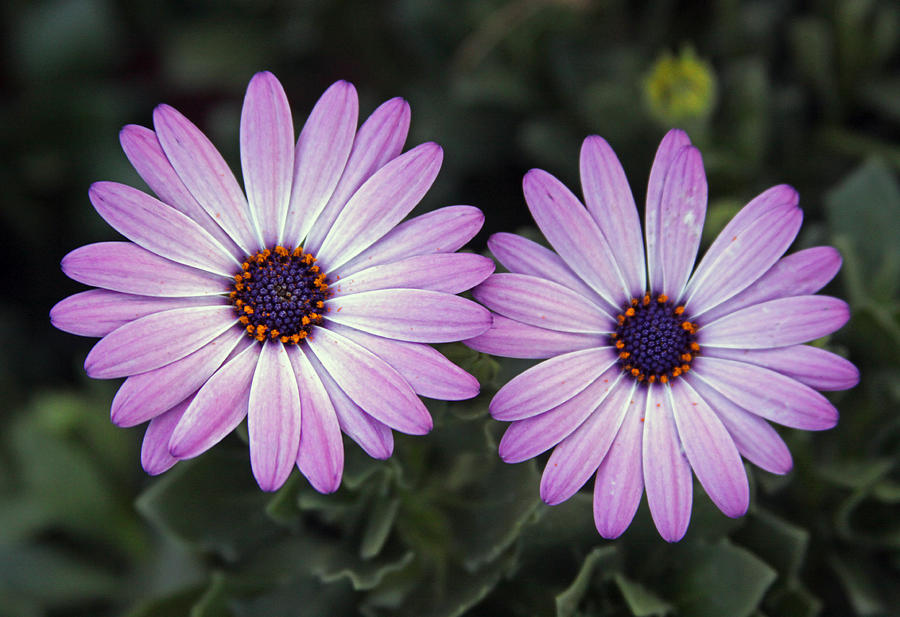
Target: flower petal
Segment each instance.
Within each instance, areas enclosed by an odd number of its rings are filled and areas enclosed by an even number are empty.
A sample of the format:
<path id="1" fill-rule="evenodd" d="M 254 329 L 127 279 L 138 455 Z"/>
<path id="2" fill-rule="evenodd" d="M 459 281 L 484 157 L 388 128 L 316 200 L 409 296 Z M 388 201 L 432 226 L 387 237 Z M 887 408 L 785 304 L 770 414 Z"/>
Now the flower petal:
<path id="1" fill-rule="evenodd" d="M 645 230 L 649 289 L 658 292 L 664 289 L 663 246 L 660 241 L 663 233 L 663 217 L 662 200 L 663 190 L 667 176 L 677 156 L 683 148 L 692 145 L 685 131 L 673 128 L 665 135 L 658 148 L 650 172 L 646 199 Z"/>
<path id="2" fill-rule="evenodd" d="M 308 251 L 318 253 L 322 242 L 330 230 L 335 220 L 352 195 L 372 174 L 401 153 L 408 133 L 410 118 L 410 109 L 408 103 L 400 98 L 394 98 L 380 105 L 362 125 L 353 140 L 353 145 L 342 174 L 327 204 L 315 221 L 308 234 L 305 244 Z"/>
<path id="3" fill-rule="evenodd" d="M 169 444 L 169 451 L 172 456 L 181 459 L 192 458 L 201 454 L 220 441 L 234 429 L 247 415 L 252 381 L 261 348 L 259 345 L 250 345 L 220 368 L 199 391 L 174 429 Z"/>
<path id="4" fill-rule="evenodd" d="M 650 385 L 647 389 L 642 455 L 644 480 L 649 508 L 654 522 L 661 536 L 668 542 L 676 542 L 684 536 L 690 520 L 692 501 L 692 480 L 691 467 L 682 449 L 673 414 L 672 403 L 666 395 L 667 387 L 660 385 Z"/>
<path id="5" fill-rule="evenodd" d="M 98 213 L 115 229 L 140 246 L 170 260 L 229 278 L 241 264 L 220 244 L 199 225 L 181 212 L 130 186 L 111 182 L 97 182 L 90 187 L 89 196 Z"/>
<path id="6" fill-rule="evenodd" d="M 67 254 L 63 259 L 61 265 L 63 271 L 68 277 L 85 284 L 121 292 L 147 296 L 178 297 L 219 295 L 226 291 L 227 282 L 224 278 L 170 261 L 129 242 L 102 242 L 83 246 Z"/>
<path id="7" fill-rule="evenodd" d="M 242 109 L 240 125 L 240 152 L 242 172 L 248 202 L 262 235 L 263 246 L 270 247 L 279 244 L 290 197 L 294 162 L 293 140 L 294 134 L 291 112 L 283 87 L 272 73 L 266 71 L 255 74 L 248 85 Z"/>
<path id="8" fill-rule="evenodd" d="M 617 357 L 612 347 L 604 347 L 577 351 L 551 358 L 534 366 L 513 378 L 499 390 L 490 403 L 490 413 L 497 420 L 505 421 L 520 420 L 542 413 L 563 403 L 582 391 L 598 378 L 616 362 Z"/>
<path id="9" fill-rule="evenodd" d="M 154 126 L 160 145 L 180 178 L 200 205 L 214 221 L 221 226 L 246 256 L 261 248 L 261 239 L 250 215 L 249 207 L 237 181 L 225 161 L 206 136 L 192 123 L 175 109 L 166 105 L 160 105 L 153 112 Z"/>
<path id="10" fill-rule="evenodd" d="M 420 201 L 432 184 L 440 168 L 443 156 L 441 148 L 435 143 L 425 143 L 396 158 L 377 171 L 358 189 L 338 216 L 323 242 L 318 255 L 329 271 L 337 269 L 377 241 L 401 221 Z"/>
<path id="11" fill-rule="evenodd" d="M 50 311 L 51 322 L 56 328 L 76 335 L 102 337 L 126 323 L 160 311 L 193 306 L 206 306 L 222 304 L 222 299 L 213 297 L 161 298 L 120 293 L 103 289 L 93 289 L 72 295 L 57 303 Z"/>
<path id="12" fill-rule="evenodd" d="M 574 332 L 590 334 L 610 333 L 615 325 L 612 317 L 597 305 L 577 293 L 549 280 L 523 274 L 499 273 L 491 276 L 473 290 L 473 297 L 492 310 L 504 316 L 534 326 L 564 332 Z"/>
<path id="13" fill-rule="evenodd" d="M 723 424 L 704 399 L 683 380 L 675 379 L 667 390 L 682 446 L 694 472 L 713 503 L 727 516 L 734 518 L 744 515 L 749 505 L 749 484 L 740 456 L 734 442 Z"/>
<path id="14" fill-rule="evenodd" d="M 832 279 L 841 267 L 841 257 L 834 248 L 822 246 L 805 249 L 784 257 L 777 262 L 761 277 L 748 287 L 731 298 L 707 311 L 703 316 L 703 321 L 708 323 L 743 308 L 778 298 L 814 294 Z"/>
<path id="15" fill-rule="evenodd" d="M 290 356 L 300 393 L 300 406 L 302 410 L 299 449 L 296 462 L 300 470 L 314 488 L 321 493 L 331 493 L 337 490 L 341 482 L 344 462 L 344 454 L 341 430 L 333 403 L 319 376 L 301 348 L 292 345 Z"/>
<path id="16" fill-rule="evenodd" d="M 285 242 L 293 246 L 301 243 L 328 202 L 345 168 L 351 151 L 358 120 L 358 97 L 353 85 L 345 81 L 338 81 L 330 86 L 318 100 L 302 129 L 296 147 L 293 174 L 293 185 L 284 233 Z"/>
<path id="17" fill-rule="evenodd" d="M 193 400 L 192 396 L 162 414 L 157 416 L 150 421 L 144 435 L 141 452 L 141 463 L 144 470 L 151 475 L 158 475 L 169 469 L 179 461 L 169 453 L 168 446 L 172 433 L 189 405 Z"/>
<path id="18" fill-rule="evenodd" d="M 807 342 L 838 330 L 846 323 L 850 316 L 848 305 L 843 301 L 833 297 L 818 295 L 809 295 L 777 299 L 744 308 L 702 326 L 698 332 L 698 340 L 702 347 L 745 348 L 751 349 L 781 347 Z"/>
<path id="19" fill-rule="evenodd" d="M 341 324 L 389 338 L 408 341 L 429 343 L 459 341 L 482 333 L 491 325 L 490 312 L 470 300 L 442 292 L 411 289 L 384 289 L 343 296 L 337 296 L 325 301 L 329 311 L 326 316 L 328 321 Z"/>
<path id="20" fill-rule="evenodd" d="M 316 328 L 308 341 L 309 348 L 334 380 L 353 402 L 376 419 L 396 430 L 409 434 L 426 434 L 432 429 L 433 422 L 429 413 L 422 402 L 396 370 L 369 351 L 346 338 L 323 328 Z"/>
<path id="21" fill-rule="evenodd" d="M 580 174 L 585 203 L 594 221 L 599 227 L 616 257 L 616 262 L 625 279 L 629 284 L 629 292 L 632 297 L 639 297 L 645 293 L 646 287 L 644 254 L 640 222 L 632 193 L 622 166 L 609 144 L 601 137 L 594 135 L 584 139 L 580 155 Z"/>
<path id="22" fill-rule="evenodd" d="M 687 285 L 683 302 L 694 318 L 709 309 L 735 295 L 750 285 L 766 272 L 783 255 L 798 233 L 802 222 L 802 212 L 796 206 L 798 199 L 796 191 L 784 184 L 768 190 L 753 200 L 738 213 L 721 232 L 703 258 Z"/>
<path id="23" fill-rule="evenodd" d="M 495 314 L 490 328 L 481 335 L 462 341 L 469 347 L 480 352 L 503 357 L 531 359 L 544 359 L 574 351 L 595 347 L 603 347 L 609 344 L 609 337 L 604 335 L 561 332 L 532 326 Z"/>
<path id="24" fill-rule="evenodd" d="M 693 362 L 692 379 L 700 379 L 739 406 L 755 414 L 785 426 L 806 430 L 823 430 L 834 427 L 838 420 L 838 412 L 824 396 L 800 382 L 770 370 L 749 364 L 716 358 L 698 357 Z"/>
<path id="25" fill-rule="evenodd" d="M 772 349 L 734 349 L 710 347 L 704 352 L 709 356 L 745 362 L 770 369 L 792 378 L 817 390 L 829 391 L 844 390 L 854 387 L 859 382 L 860 372 L 853 363 L 827 350 L 807 345 L 797 345 Z"/>
<path id="26" fill-rule="evenodd" d="M 644 489 L 642 460 L 643 422 L 646 403 L 646 389 L 635 387 L 629 400 L 625 416 L 608 452 L 601 462 L 597 472 L 593 498 L 593 509 L 595 525 L 602 538 L 612 539 L 621 535 L 631 522 L 638 508 Z"/>
<path id="27" fill-rule="evenodd" d="M 477 379 L 451 362 L 432 346 L 384 338 L 338 324 L 330 324 L 329 329 L 338 334 L 345 336 L 381 358 L 400 373 L 418 395 L 440 400 L 462 400 L 472 398 L 479 393 L 480 386 Z"/>
<path id="28" fill-rule="evenodd" d="M 332 272 L 339 278 L 345 278 L 362 269 L 384 264 L 418 255 L 440 253 L 452 253 L 467 243 L 482 227 L 485 215 L 476 207 L 459 205 L 441 208 L 421 215 L 399 224 L 374 244 L 346 263 Z"/>
<path id="29" fill-rule="evenodd" d="M 560 503 L 568 499 L 578 491 L 597 470 L 609 450 L 630 407 L 636 382 L 630 379 L 626 380 L 620 378 L 614 382 L 609 393 L 586 420 L 558 444 L 549 458 L 543 472 L 540 487 L 541 497 L 547 503 L 552 505 Z"/>
<path id="30" fill-rule="evenodd" d="M 630 298 L 630 287 L 618 270 L 615 258 L 605 238 L 585 208 L 571 192 L 558 179 L 540 169 L 532 169 L 524 176 L 523 187 L 526 201 L 535 221 L 543 234 L 559 255 L 578 276 L 590 286 L 615 309 Z"/>
<path id="31" fill-rule="evenodd" d="M 333 288 L 343 296 L 366 291 L 396 288 L 415 288 L 455 294 L 465 291 L 482 282 L 495 270 L 494 262 L 489 258 L 471 253 L 436 253 L 416 256 L 393 262 L 361 270 L 332 284 Z"/>
<path id="32" fill-rule="evenodd" d="M 127 376 L 152 370 L 180 359 L 212 341 L 236 322 L 234 310 L 229 306 L 211 306 L 205 307 L 191 307 L 158 312 L 126 324 L 110 333 L 95 345 L 85 360 L 85 370 L 91 378 L 104 379 Z"/>
<path id="33" fill-rule="evenodd" d="M 138 425 L 164 412 L 184 400 L 199 389 L 219 368 L 242 340 L 250 341 L 240 330 L 233 328 L 223 333 L 214 340 L 181 359 L 156 369 L 128 377 L 115 395 L 111 408 L 111 421 L 118 426 L 127 427 Z"/>

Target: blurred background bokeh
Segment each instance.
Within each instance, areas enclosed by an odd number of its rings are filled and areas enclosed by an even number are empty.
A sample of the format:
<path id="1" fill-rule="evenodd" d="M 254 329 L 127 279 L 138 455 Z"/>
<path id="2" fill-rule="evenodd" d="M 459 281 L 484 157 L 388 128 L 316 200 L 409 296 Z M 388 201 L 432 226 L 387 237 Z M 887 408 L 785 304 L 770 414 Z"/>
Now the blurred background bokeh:
<path id="1" fill-rule="evenodd" d="M 900 5 L 891 0 L 736 0 L 631 2 L 627 0 L 192 0 L 10 0 L 2 4 L 0 211 L 0 393 L 0 617 L 393 615 L 580 616 L 872 616 L 900 614 L 900 194 Z M 820 344 L 849 357 L 863 372 L 856 390 L 829 395 L 843 414 L 838 427 L 823 434 L 782 431 L 795 457 L 795 470 L 783 478 L 752 469 L 752 511 L 736 522 L 722 516 L 697 487 L 692 525 L 683 543 L 667 546 L 652 529 L 645 505 L 621 540 L 606 543 L 593 528 L 588 491 L 553 509 L 538 502 L 538 464 L 500 464 L 494 447 L 502 427 L 486 418 L 486 400 L 522 363 L 498 362 L 453 345 L 442 350 L 484 380 L 483 396 L 462 404 L 430 404 L 437 426 L 427 438 L 398 438 L 396 456 L 388 462 L 369 461 L 350 442 L 344 486 L 333 496 L 318 496 L 297 473 L 276 496 L 261 493 L 253 483 L 240 430 L 209 454 L 152 479 L 139 469 L 140 429 L 113 428 L 107 414 L 117 384 L 87 380 L 81 365 L 93 341 L 55 331 L 47 315 L 54 302 L 83 288 L 61 275 L 59 259 L 84 243 L 118 238 L 91 208 L 86 189 L 99 179 L 144 186 L 120 150 L 117 131 L 126 123 L 149 125 L 155 104 L 173 104 L 205 131 L 237 172 L 239 113 L 246 84 L 261 69 L 273 70 L 285 86 L 298 128 L 322 91 L 337 78 L 356 84 L 363 118 L 385 99 L 403 95 L 413 107 L 409 145 L 432 140 L 445 147 L 444 167 L 418 212 L 460 202 L 482 207 L 488 221 L 470 248 L 483 252 L 488 234 L 501 230 L 534 233 L 521 194 L 521 177 L 530 167 L 542 167 L 577 188 L 579 143 L 588 133 L 604 135 L 620 156 L 640 204 L 655 147 L 668 128 L 685 127 L 704 155 L 711 196 L 705 244 L 743 203 L 770 185 L 786 182 L 799 189 L 806 222 L 794 248 L 831 243 L 842 251 L 845 267 L 825 292 L 845 297 L 854 311 L 848 326 Z"/>

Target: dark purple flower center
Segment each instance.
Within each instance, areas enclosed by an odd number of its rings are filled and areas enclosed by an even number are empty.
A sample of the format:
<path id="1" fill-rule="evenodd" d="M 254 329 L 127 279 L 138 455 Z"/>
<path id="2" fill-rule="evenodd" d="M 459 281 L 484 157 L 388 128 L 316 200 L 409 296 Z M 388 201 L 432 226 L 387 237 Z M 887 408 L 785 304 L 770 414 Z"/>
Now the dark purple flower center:
<path id="1" fill-rule="evenodd" d="M 313 326 L 322 323 L 325 310 L 324 302 L 330 296 L 328 279 L 316 264 L 315 256 L 303 251 L 302 246 L 293 249 L 278 246 L 255 253 L 242 263 L 242 270 L 234 276 L 234 282 L 229 297 L 248 335 L 259 341 L 264 341 L 268 338 L 287 344 L 297 344 L 308 336 Z"/>
<path id="2" fill-rule="evenodd" d="M 655 295 L 647 294 L 641 299 L 632 299 L 630 303 L 617 317 L 617 326 L 611 337 L 619 353 L 619 363 L 626 372 L 639 381 L 651 383 L 658 381 L 664 383 L 690 370 L 692 360 L 701 350 L 695 338 L 698 325 L 686 317 L 683 306 L 673 306 L 665 294 Z"/>

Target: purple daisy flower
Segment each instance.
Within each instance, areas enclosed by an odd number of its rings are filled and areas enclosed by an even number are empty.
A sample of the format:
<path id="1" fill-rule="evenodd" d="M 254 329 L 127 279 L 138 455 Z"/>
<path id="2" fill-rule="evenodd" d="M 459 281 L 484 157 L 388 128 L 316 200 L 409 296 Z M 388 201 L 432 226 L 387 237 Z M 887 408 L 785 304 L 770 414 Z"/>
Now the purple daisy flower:
<path id="1" fill-rule="evenodd" d="M 409 126 L 410 106 L 399 97 L 385 102 L 357 129 L 358 101 L 354 86 L 342 80 L 332 85 L 317 102 L 295 143 L 290 107 L 280 82 L 266 71 L 252 78 L 243 105 L 240 129 L 241 161 L 246 195 L 218 151 L 199 129 L 173 108 L 161 104 L 153 113 L 154 131 L 130 124 L 119 134 L 126 155 L 159 200 L 129 186 L 101 181 L 90 188 L 90 199 L 102 218 L 132 242 L 100 242 L 70 252 L 61 267 L 71 279 L 100 288 L 67 297 L 50 311 L 55 327 L 78 335 L 103 337 L 86 357 L 87 375 L 102 379 L 126 377 L 112 404 L 111 421 L 125 428 L 149 421 L 140 457 L 147 472 L 157 474 L 212 447 L 247 417 L 252 472 L 262 490 L 276 490 L 286 481 L 295 463 L 317 491 L 332 492 L 340 485 L 344 458 L 342 431 L 376 459 L 392 455 L 392 430 L 421 435 L 432 429 L 432 418 L 419 396 L 448 400 L 472 398 L 480 390 L 476 379 L 447 360 L 427 343 L 459 341 L 487 330 L 492 316 L 482 306 L 454 295 L 484 280 L 493 270 L 493 261 L 475 254 L 454 253 L 481 229 L 483 213 L 471 206 L 449 206 L 402 222 L 434 182 L 442 161 L 442 148 L 429 142 L 401 154 Z"/>
<path id="2" fill-rule="evenodd" d="M 570 498 L 596 472 L 593 507 L 596 527 L 605 538 L 617 538 L 629 526 L 645 489 L 655 525 L 664 539 L 677 542 L 685 534 L 692 509 L 692 470 L 713 502 L 730 518 L 745 514 L 749 500 L 748 481 L 740 456 L 770 472 L 784 475 L 793 465 L 784 441 L 767 421 L 805 430 L 823 430 L 835 426 L 839 413 L 817 390 L 842 390 L 856 385 L 859 375 L 854 365 L 833 353 L 803 344 L 839 329 L 849 318 L 848 306 L 839 299 L 815 294 L 840 270 L 841 258 L 833 247 L 810 248 L 782 257 L 800 229 L 802 215 L 795 190 L 785 185 L 774 186 L 751 201 L 727 225 L 691 274 L 699 244 L 707 204 L 707 185 L 701 156 L 683 131 L 673 130 L 662 140 L 651 170 L 646 202 L 645 245 L 635 204 L 621 164 L 608 144 L 598 136 L 587 137 L 581 150 L 580 173 L 587 208 L 555 176 L 533 169 L 524 177 L 524 194 L 533 217 L 556 253 L 517 235 L 502 233 L 490 237 L 489 248 L 509 273 L 494 274 L 474 290 L 475 298 L 497 313 L 490 330 L 466 342 L 475 350 L 506 357 L 546 359 L 501 387 L 489 406 L 494 419 L 510 422 L 498 449 L 505 462 L 521 462 L 554 447 L 541 479 L 540 496 L 551 506 Z"/>

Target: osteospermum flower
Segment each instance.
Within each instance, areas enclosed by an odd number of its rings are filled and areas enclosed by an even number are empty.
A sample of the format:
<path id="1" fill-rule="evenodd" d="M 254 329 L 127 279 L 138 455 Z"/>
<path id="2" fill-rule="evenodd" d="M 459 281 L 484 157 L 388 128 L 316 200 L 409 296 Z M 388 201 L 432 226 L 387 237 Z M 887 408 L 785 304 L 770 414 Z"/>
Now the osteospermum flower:
<path id="1" fill-rule="evenodd" d="M 409 104 L 398 98 L 383 103 L 357 131 L 358 102 L 354 86 L 340 80 L 319 99 L 296 142 L 289 107 L 282 85 L 267 71 L 253 77 L 244 100 L 240 128 L 241 162 L 246 196 L 222 157 L 200 130 L 174 109 L 161 104 L 153 113 L 154 130 L 129 125 L 119 134 L 126 155 L 159 200 L 129 186 L 104 181 L 91 186 L 90 199 L 101 217 L 132 242 L 104 242 L 81 247 L 63 258 L 62 271 L 77 281 L 101 288 L 76 294 L 55 305 L 50 316 L 55 327 L 83 336 L 103 336 L 86 358 L 85 370 L 93 378 L 127 377 L 112 402 L 112 422 L 127 427 L 149 421 L 142 447 L 142 464 L 153 475 L 212 447 L 247 417 L 252 472 L 262 490 L 275 490 L 285 482 L 295 463 L 317 491 L 332 492 L 339 486 L 343 467 L 342 430 L 374 458 L 387 458 L 393 451 L 392 429 L 411 434 L 427 434 L 433 422 L 419 395 L 444 400 L 467 399 L 478 393 L 478 382 L 425 343 L 454 341 L 481 334 L 491 322 L 489 311 L 456 295 L 478 283 L 493 271 L 493 262 L 479 255 L 454 253 L 480 229 L 484 216 L 471 206 L 451 206 L 400 222 L 420 201 L 436 177 L 443 158 L 440 146 L 427 142 L 401 155 L 409 124 Z"/>
<path id="2" fill-rule="evenodd" d="M 524 178 L 524 194 L 533 217 L 556 253 L 517 235 L 498 233 L 489 240 L 490 250 L 511 273 L 494 274 L 473 291 L 476 298 L 497 313 L 491 329 L 466 343 L 479 351 L 507 357 L 547 359 L 509 381 L 490 402 L 493 418 L 511 422 L 500 443 L 500 455 L 506 462 L 522 462 L 555 446 L 543 471 L 540 490 L 543 501 L 555 505 L 569 498 L 596 472 L 593 507 L 597 530 L 606 538 L 618 537 L 630 524 L 644 491 L 657 529 L 667 541 L 678 541 L 686 532 L 692 507 L 692 470 L 714 503 L 728 516 L 739 517 L 748 509 L 748 482 L 740 455 L 767 471 L 782 475 L 792 468 L 791 454 L 769 421 L 798 429 L 821 430 L 836 425 L 838 411 L 817 390 L 841 390 L 857 384 L 859 371 L 842 357 L 804 343 L 837 330 L 849 319 L 848 305 L 838 299 L 814 294 L 837 273 L 842 259 L 832 247 L 809 248 L 781 258 L 802 225 L 797 193 L 787 185 L 774 186 L 751 201 L 727 225 L 691 274 L 700 240 L 708 196 L 701 156 L 683 131 L 673 130 L 662 140 L 651 171 L 647 195 L 644 244 L 635 204 L 622 168 L 610 146 L 598 136 L 587 137 L 581 152 L 580 171 L 586 207 L 558 180 L 542 170 L 531 170 Z"/>

